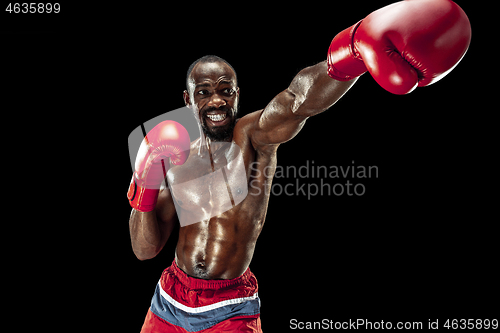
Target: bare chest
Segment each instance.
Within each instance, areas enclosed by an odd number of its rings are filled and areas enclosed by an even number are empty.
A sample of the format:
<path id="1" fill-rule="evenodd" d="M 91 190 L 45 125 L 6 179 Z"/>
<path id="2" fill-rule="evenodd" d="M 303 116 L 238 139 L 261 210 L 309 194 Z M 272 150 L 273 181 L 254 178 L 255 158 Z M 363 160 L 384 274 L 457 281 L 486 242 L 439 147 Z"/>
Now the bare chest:
<path id="1" fill-rule="evenodd" d="M 192 152 L 184 165 L 171 168 L 167 174 L 168 181 L 181 226 L 184 226 L 206 220 L 230 210 L 244 200 L 248 193 L 248 182 L 246 169 L 242 154 L 235 144 L 228 146 L 215 147 L 214 151 L 202 153 L 198 151 Z"/>

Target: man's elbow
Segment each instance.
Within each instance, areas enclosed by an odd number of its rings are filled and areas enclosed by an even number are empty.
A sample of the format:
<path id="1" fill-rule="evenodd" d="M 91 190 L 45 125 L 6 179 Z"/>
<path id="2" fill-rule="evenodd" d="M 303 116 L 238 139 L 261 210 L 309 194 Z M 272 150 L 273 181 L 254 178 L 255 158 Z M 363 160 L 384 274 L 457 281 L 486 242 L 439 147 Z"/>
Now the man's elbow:
<path id="1" fill-rule="evenodd" d="M 318 113 L 323 112 L 326 108 L 321 104 L 316 106 L 315 103 L 307 100 L 307 96 L 302 92 L 293 91 L 289 87 L 286 91 L 289 97 L 293 101 L 290 105 L 290 109 L 293 115 L 301 117 L 310 117 Z"/>
<path id="2" fill-rule="evenodd" d="M 295 91 L 290 87 L 285 90 L 286 98 L 288 100 L 290 107 L 290 109 L 293 114 L 297 114 L 301 106 L 305 100 L 305 96 L 301 93 L 297 91 Z"/>
<path id="3" fill-rule="evenodd" d="M 139 261 L 144 261 L 150 259 L 151 259 L 155 256 L 145 256 L 136 254 L 137 259 L 141 260 Z"/>
<path id="4" fill-rule="evenodd" d="M 141 261 L 143 261 L 154 258 L 159 252 L 160 251 L 152 250 L 146 250 L 133 249 L 133 251 L 136 257 Z"/>

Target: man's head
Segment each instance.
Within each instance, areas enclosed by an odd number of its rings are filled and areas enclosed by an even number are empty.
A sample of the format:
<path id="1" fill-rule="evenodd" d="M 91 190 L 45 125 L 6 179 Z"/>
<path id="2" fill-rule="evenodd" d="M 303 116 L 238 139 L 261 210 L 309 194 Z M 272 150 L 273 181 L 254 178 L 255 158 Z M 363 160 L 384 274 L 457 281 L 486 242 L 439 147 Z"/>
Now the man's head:
<path id="1" fill-rule="evenodd" d="M 202 129 L 206 136 L 215 141 L 229 141 L 232 137 L 233 131 L 236 121 L 236 116 L 239 98 L 239 91 L 236 74 L 231 65 L 221 58 L 213 55 L 209 55 L 201 58 L 196 61 L 189 67 L 186 80 L 187 90 L 184 91 L 184 100 L 187 106 L 191 107 L 195 106 L 194 110 L 198 113 L 199 118 Z"/>

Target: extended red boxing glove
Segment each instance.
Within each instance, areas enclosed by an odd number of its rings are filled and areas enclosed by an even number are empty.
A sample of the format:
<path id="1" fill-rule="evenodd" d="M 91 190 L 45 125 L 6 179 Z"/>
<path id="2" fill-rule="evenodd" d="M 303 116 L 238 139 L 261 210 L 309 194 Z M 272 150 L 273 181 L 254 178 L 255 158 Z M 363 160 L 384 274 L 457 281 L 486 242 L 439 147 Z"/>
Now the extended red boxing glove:
<path id="1" fill-rule="evenodd" d="M 328 76 L 343 81 L 351 80 L 368 70 L 380 86 L 394 94 L 406 94 L 418 87 L 427 86 L 440 80 L 455 67 L 467 51 L 471 38 L 471 27 L 467 16 L 459 6 L 450 0 L 406 0 L 389 5 L 371 13 L 366 18 L 340 33 L 333 39 L 328 52 Z"/>
<path id="2" fill-rule="evenodd" d="M 169 167 L 168 157 L 171 163 L 177 165 L 181 165 L 186 161 L 189 156 L 190 148 L 190 138 L 186 129 L 180 124 L 174 121 L 167 120 L 160 123 L 153 128 L 142 141 L 135 163 L 135 170 L 127 195 L 131 205 L 135 209 L 142 212 L 152 211 L 156 204 L 160 186 L 165 177 Z"/>

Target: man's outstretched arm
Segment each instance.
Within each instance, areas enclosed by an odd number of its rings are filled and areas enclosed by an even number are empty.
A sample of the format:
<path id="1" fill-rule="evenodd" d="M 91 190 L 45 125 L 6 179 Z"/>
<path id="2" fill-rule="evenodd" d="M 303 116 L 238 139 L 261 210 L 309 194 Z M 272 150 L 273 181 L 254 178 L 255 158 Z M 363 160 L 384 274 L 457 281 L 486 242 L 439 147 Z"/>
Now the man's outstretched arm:
<path id="1" fill-rule="evenodd" d="M 277 95 L 262 112 L 252 138 L 254 146 L 282 143 L 294 137 L 303 125 L 306 118 L 319 113 L 332 106 L 352 85 L 357 77 L 368 70 L 380 86 L 394 94 L 407 94 L 418 86 L 422 87 L 437 82 L 449 73 L 458 63 L 466 53 L 471 39 L 471 26 L 466 14 L 458 5 L 449 0 L 413 0 L 397 2 L 373 12 L 362 20 L 336 35 L 329 47 L 327 61 L 302 70 L 294 79 L 289 88 Z"/>
<path id="2" fill-rule="evenodd" d="M 321 113 L 329 108 L 346 93 L 349 88 L 357 81 L 354 79 L 346 82 L 338 81 L 329 77 L 326 60 L 313 66 L 305 68 L 296 75 L 288 88 L 276 96 L 266 107 L 261 113 L 252 136 L 253 146 L 273 145 L 285 142 L 293 138 L 300 130 L 308 117 Z"/>

